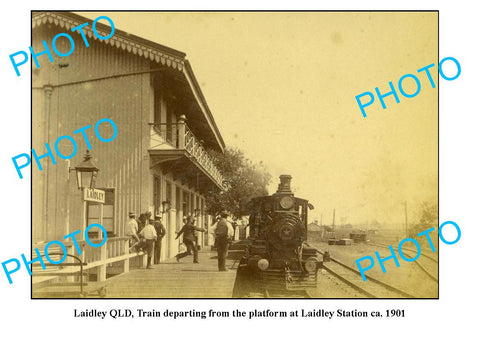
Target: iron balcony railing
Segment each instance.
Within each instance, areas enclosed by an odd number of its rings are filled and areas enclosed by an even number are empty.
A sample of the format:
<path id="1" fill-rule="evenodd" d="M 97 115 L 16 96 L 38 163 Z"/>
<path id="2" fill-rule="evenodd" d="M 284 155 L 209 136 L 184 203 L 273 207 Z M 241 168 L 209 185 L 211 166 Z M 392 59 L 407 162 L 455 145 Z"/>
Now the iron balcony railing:
<path id="1" fill-rule="evenodd" d="M 150 137 L 150 149 L 158 150 L 165 149 L 177 149 L 184 150 L 190 154 L 217 183 L 217 184 L 221 186 L 223 181 L 223 177 L 220 172 L 214 164 L 211 158 L 203 145 L 203 142 L 197 138 L 189 128 L 184 119 L 180 118 L 179 122 L 170 124 L 162 123 L 150 123 L 151 128 Z"/>

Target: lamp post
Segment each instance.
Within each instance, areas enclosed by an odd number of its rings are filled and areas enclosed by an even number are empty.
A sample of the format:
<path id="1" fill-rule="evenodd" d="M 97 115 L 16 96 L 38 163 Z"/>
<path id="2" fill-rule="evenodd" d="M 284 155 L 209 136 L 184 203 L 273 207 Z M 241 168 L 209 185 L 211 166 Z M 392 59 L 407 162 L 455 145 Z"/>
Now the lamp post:
<path id="1" fill-rule="evenodd" d="M 163 214 L 164 213 L 168 213 L 166 212 L 170 211 L 170 201 L 168 200 L 164 200 L 166 201 L 162 201 L 162 209 L 161 213 Z"/>
<path id="2" fill-rule="evenodd" d="M 89 151 L 90 150 L 86 150 L 83 161 L 70 171 L 74 170 L 76 173 L 78 189 L 82 191 L 83 210 L 82 217 L 83 215 L 82 237 L 86 229 L 87 223 L 87 201 L 85 198 L 85 189 L 94 189 L 96 180 L 99 170 L 91 161 L 92 157 Z M 99 220 L 100 224 L 103 223 L 103 204 L 101 204 Z"/>

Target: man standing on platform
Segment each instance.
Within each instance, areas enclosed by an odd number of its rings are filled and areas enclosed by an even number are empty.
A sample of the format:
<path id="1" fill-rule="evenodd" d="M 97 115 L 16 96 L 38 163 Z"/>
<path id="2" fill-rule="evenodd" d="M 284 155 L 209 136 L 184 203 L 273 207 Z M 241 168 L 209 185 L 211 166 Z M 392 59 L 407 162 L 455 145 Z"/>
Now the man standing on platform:
<path id="1" fill-rule="evenodd" d="M 126 226 L 125 230 L 125 234 L 126 236 L 130 236 L 132 238 L 129 240 L 130 250 L 131 250 L 137 245 L 141 242 L 138 236 L 138 224 L 135 218 L 135 212 L 129 212 L 129 219 Z"/>
<path id="2" fill-rule="evenodd" d="M 156 219 L 153 221 L 153 225 L 156 231 L 157 235 L 157 239 L 155 243 L 154 256 L 154 264 L 159 264 L 160 262 L 161 251 L 162 243 L 162 238 L 165 236 L 166 232 L 165 228 L 162 223 L 162 217 L 159 213 L 155 215 Z"/>
<path id="3" fill-rule="evenodd" d="M 227 221 L 228 214 L 225 210 L 220 213 L 220 218 L 215 228 L 215 245 L 217 250 L 218 260 L 218 267 L 219 271 L 227 271 L 225 264 L 226 259 L 228 252 L 228 248 L 234 234 L 234 230 L 231 223 Z"/>
<path id="4" fill-rule="evenodd" d="M 147 256 L 148 254 L 147 261 L 147 265 L 146 269 L 153 269 L 151 263 L 153 252 L 153 250 L 154 244 L 157 239 L 157 234 L 155 229 L 151 223 L 150 225 L 150 221 L 147 217 L 145 224 L 146 223 L 145 227 L 140 231 L 140 235 L 146 240 Z"/>

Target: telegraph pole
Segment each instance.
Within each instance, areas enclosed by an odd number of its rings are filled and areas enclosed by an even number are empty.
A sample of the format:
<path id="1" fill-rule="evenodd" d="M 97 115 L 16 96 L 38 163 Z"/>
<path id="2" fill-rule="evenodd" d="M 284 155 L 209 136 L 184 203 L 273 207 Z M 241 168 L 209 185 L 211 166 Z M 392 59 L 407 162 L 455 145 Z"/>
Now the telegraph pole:
<path id="1" fill-rule="evenodd" d="M 335 226 L 335 207 L 333 210 L 333 219 L 332 228 L 336 227 Z"/>

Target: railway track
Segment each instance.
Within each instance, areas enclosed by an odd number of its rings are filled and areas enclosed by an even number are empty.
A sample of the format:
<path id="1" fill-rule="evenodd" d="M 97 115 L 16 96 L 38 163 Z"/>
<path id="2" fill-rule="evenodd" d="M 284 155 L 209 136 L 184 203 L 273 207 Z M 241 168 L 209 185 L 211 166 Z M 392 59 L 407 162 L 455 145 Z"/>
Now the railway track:
<path id="1" fill-rule="evenodd" d="M 370 298 L 415 298 L 415 296 L 372 277 L 365 274 L 368 284 L 363 280 L 361 274 L 356 270 L 331 258 L 331 263 L 327 265 L 323 264 L 323 268 L 329 273 L 358 292 Z"/>
<path id="2" fill-rule="evenodd" d="M 333 276 L 358 292 L 370 298 L 415 298 L 415 296 L 391 285 L 367 275 L 364 276 L 367 278 L 367 283 L 363 280 L 362 276 L 358 270 L 340 261 L 330 257 L 330 264 L 323 264 L 323 269 Z M 324 252 L 317 250 L 320 254 L 324 255 Z"/>
<path id="3" fill-rule="evenodd" d="M 240 265 L 238 269 L 232 293 L 232 298 L 312 298 L 312 297 L 308 290 L 303 288 L 300 288 L 292 290 L 288 290 L 284 287 L 273 284 L 267 285 L 261 281 L 254 279 L 252 280 L 250 276 L 246 265 Z"/>
<path id="4" fill-rule="evenodd" d="M 367 282 L 363 281 L 362 275 L 357 269 L 346 264 L 339 260 L 330 257 L 330 263 L 323 263 L 323 269 L 333 277 L 342 282 L 355 292 L 367 298 L 416 298 L 416 296 L 366 274 Z M 246 294 L 238 295 L 234 294 L 233 297 L 252 298 L 312 298 L 311 294 L 307 290 L 289 291 L 282 290 L 276 291 L 268 288 L 258 289 L 251 289 L 254 287 L 244 287 Z M 319 254 L 323 255 L 326 253 L 315 248 Z"/>
<path id="5" fill-rule="evenodd" d="M 311 294 L 306 290 L 302 290 L 288 291 L 284 290 L 280 291 L 279 290 L 263 289 L 258 290 L 253 290 L 240 297 L 243 298 L 312 298 Z"/>
<path id="6" fill-rule="evenodd" d="M 265 289 L 263 293 L 265 298 L 312 298 L 312 297 L 307 290 L 289 291 L 274 291 L 266 289 Z"/>
<path id="7" fill-rule="evenodd" d="M 388 248 L 388 246 L 387 244 L 377 243 L 368 242 L 367 244 L 369 245 L 376 246 L 384 248 Z M 425 258 L 427 258 L 436 263 L 438 263 L 438 259 L 435 258 L 426 254 L 422 253 L 421 256 Z M 415 249 L 408 248 L 402 247 L 402 250 L 405 250 L 410 252 L 417 253 L 417 250 Z"/>
<path id="8" fill-rule="evenodd" d="M 437 277 L 429 272 L 425 267 L 425 266 L 420 263 L 417 258 L 414 262 L 422 272 L 424 272 L 427 276 L 433 280 L 438 283 L 438 277 Z M 417 250 L 416 249 L 404 248 L 402 246 L 402 252 L 405 257 L 412 259 L 415 256 L 411 256 L 405 253 L 405 251 L 406 251 L 417 254 Z M 420 257 L 429 259 L 438 265 L 438 260 L 428 255 L 421 253 Z M 369 245 L 382 248 L 389 249 L 389 246 L 384 244 L 374 243 L 368 243 L 368 245 Z"/>

